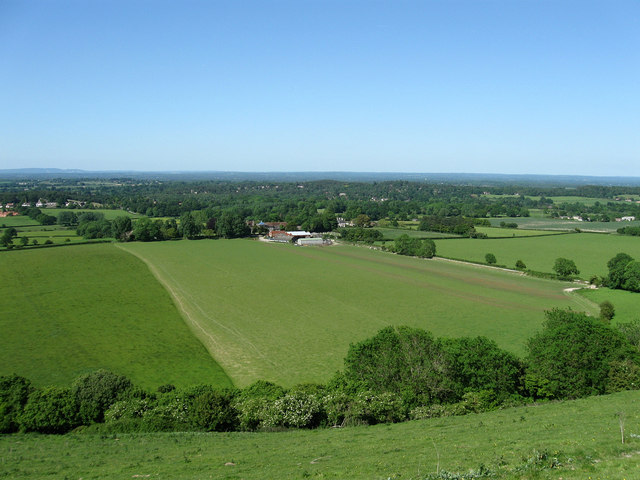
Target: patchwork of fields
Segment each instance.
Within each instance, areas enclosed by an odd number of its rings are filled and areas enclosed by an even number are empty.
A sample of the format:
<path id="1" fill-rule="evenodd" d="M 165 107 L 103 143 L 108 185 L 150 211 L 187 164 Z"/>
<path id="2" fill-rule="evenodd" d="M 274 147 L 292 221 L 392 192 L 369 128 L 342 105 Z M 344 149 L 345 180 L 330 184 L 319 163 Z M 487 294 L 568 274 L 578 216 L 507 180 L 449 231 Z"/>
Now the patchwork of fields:
<path id="1" fill-rule="evenodd" d="M 110 244 L 100 244 L 6 252 L 0 254 L 3 278 L 0 288 L 0 332 L 0 375 L 18 374 L 27 377 L 37 385 L 68 385 L 80 374 L 102 368 L 126 375 L 139 385 L 152 388 L 168 383 L 185 386 L 204 382 L 224 386 L 232 385 L 230 380 L 189 330 L 169 296 L 141 261 Z"/>
<path id="2" fill-rule="evenodd" d="M 122 244 L 120 247 L 142 258 L 176 299 L 193 330 L 237 385 L 244 386 L 258 379 L 267 379 L 286 385 L 312 381 L 325 381 L 340 368 L 349 344 L 371 336 L 387 325 L 408 325 L 428 329 L 438 336 L 486 336 L 496 340 L 501 346 L 517 353 L 523 353 L 524 343 L 541 325 L 544 309 L 570 306 L 581 310 L 581 303 L 561 290 L 569 284 L 525 277 L 515 273 L 439 260 L 420 260 L 357 247 L 307 248 L 245 240 L 229 240 Z"/>

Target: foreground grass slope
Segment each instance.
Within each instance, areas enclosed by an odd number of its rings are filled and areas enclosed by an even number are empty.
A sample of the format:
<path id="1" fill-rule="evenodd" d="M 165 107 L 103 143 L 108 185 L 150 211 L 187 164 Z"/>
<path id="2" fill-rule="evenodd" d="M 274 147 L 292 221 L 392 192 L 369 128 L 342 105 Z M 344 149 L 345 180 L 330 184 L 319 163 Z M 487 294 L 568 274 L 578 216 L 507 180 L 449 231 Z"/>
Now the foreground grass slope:
<path id="1" fill-rule="evenodd" d="M 289 386 L 300 382 L 325 381 L 342 366 L 349 344 L 371 336 L 385 326 L 402 324 L 426 329 L 438 336 L 488 336 L 510 351 L 522 353 L 525 341 L 540 327 L 545 309 L 573 306 L 578 311 L 585 306 L 561 291 L 570 284 L 525 277 L 515 273 L 439 260 L 420 260 L 352 246 L 335 246 L 328 248 L 299 247 L 246 240 L 123 244 L 122 248 L 143 258 L 176 299 L 195 331 L 238 386 L 244 386 L 258 379 L 270 380 Z"/>
<path id="2" fill-rule="evenodd" d="M 156 280 L 141 261 L 110 244 L 5 252 L 0 255 L 3 277 L 0 287 L 0 375 L 17 374 L 27 377 L 38 385 L 56 384 L 66 386 L 79 374 L 104 367 L 129 377 L 137 384 L 151 388 L 168 383 L 185 386 L 204 382 L 222 386 L 230 385 L 229 379 L 187 327 L 168 294 Z"/>
<path id="3" fill-rule="evenodd" d="M 9 478 L 172 478 L 176 479 L 209 478 L 247 479 L 316 478 L 419 479 L 439 469 L 451 472 L 466 472 L 484 465 L 495 472 L 495 478 L 518 479 L 634 479 L 640 469 L 640 439 L 631 435 L 640 435 L 640 392 L 635 391 L 579 400 L 508 409 L 494 412 L 378 426 L 271 433 L 240 433 L 218 434 L 189 433 L 118 435 L 73 434 L 62 436 L 15 435 L 0 437 L 0 475 Z M 619 423 L 619 412 L 624 414 L 626 439 L 622 445 Z"/>
<path id="4" fill-rule="evenodd" d="M 606 262 L 620 252 L 627 253 L 636 259 L 640 258 L 640 238 L 618 235 L 580 233 L 582 234 L 553 235 L 529 238 L 525 237 L 505 239 L 466 239 L 436 240 L 437 254 L 441 256 L 480 262 L 484 262 L 485 254 L 492 253 L 496 256 L 498 264 L 514 267 L 517 260 L 522 260 L 529 269 L 551 273 L 556 258 L 561 257 L 572 259 L 580 271 L 580 277 L 587 279 L 594 274 L 605 276 L 608 272 Z"/>

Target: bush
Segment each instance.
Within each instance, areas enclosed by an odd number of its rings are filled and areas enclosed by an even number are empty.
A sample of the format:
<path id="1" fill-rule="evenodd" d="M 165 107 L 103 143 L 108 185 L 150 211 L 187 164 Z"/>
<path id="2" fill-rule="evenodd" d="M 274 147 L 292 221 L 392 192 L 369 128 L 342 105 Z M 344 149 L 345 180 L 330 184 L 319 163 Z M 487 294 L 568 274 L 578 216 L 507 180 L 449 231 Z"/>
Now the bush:
<path id="1" fill-rule="evenodd" d="M 17 432 L 19 428 L 18 418 L 21 414 L 28 399 L 31 388 L 30 381 L 25 378 L 15 375 L 10 376 L 0 376 L 0 433 L 10 433 Z"/>
<path id="2" fill-rule="evenodd" d="M 358 420 L 370 425 L 381 423 L 389 423 L 403 421 L 406 417 L 406 412 L 403 406 L 403 402 L 399 396 L 391 392 L 376 393 L 365 391 L 357 394 L 353 400 L 347 416 L 354 420 Z"/>
<path id="3" fill-rule="evenodd" d="M 264 427 L 264 422 L 268 415 L 269 406 L 274 402 L 265 397 L 237 397 L 232 405 L 237 412 L 238 428 L 243 431 L 254 431 Z"/>
<path id="4" fill-rule="evenodd" d="M 231 431 L 236 429 L 237 423 L 237 410 L 232 406 L 233 393 L 229 391 L 223 392 L 216 391 L 212 389 L 199 394 L 191 400 L 189 408 L 189 421 L 190 425 L 198 430 L 209 431 Z"/>
<path id="5" fill-rule="evenodd" d="M 487 264 L 492 265 L 497 263 L 497 260 L 494 254 L 490 253 L 487 253 L 485 256 L 485 260 Z"/>
<path id="6" fill-rule="evenodd" d="M 350 346 L 345 361 L 344 379 L 347 385 L 358 385 L 360 390 L 369 390 L 375 393 L 392 392 L 400 395 L 407 406 L 411 407 L 419 404 L 438 403 L 455 400 L 455 383 L 453 377 L 454 368 L 450 357 L 440 344 L 430 333 L 423 330 L 403 326 L 383 328 L 374 337 Z"/>
<path id="7" fill-rule="evenodd" d="M 606 323 L 610 323 L 615 314 L 615 309 L 612 303 L 608 301 L 605 301 L 600 304 L 600 319 Z"/>
<path id="8" fill-rule="evenodd" d="M 96 422 L 104 422 L 104 413 L 115 401 L 123 398 L 127 391 L 131 389 L 132 385 L 131 381 L 127 378 L 105 370 L 99 370 L 94 372 L 80 376 L 74 382 L 72 386 L 72 391 L 79 405 L 79 412 L 81 421 L 87 425 Z"/>
<path id="9" fill-rule="evenodd" d="M 19 417 L 19 422 L 22 430 L 43 433 L 63 434 L 81 424 L 78 413 L 78 404 L 74 395 L 69 388 L 48 387 L 41 390 L 35 390 L 29 396 L 28 401 Z"/>
<path id="10" fill-rule="evenodd" d="M 141 419 L 150 410 L 154 407 L 154 402 L 147 398 L 132 398 L 130 399 L 118 401 L 112 404 L 104 413 L 104 419 L 106 423 L 114 423 L 120 420 L 127 419 Z"/>
<path id="11" fill-rule="evenodd" d="M 495 342 L 484 337 L 447 339 L 441 343 L 451 359 L 453 368 L 453 376 L 456 382 L 457 396 L 461 397 L 466 392 L 474 392 L 490 390 L 498 401 L 521 392 L 523 387 L 522 382 L 524 367 L 521 361 L 514 355 L 498 347 Z"/>
<path id="12" fill-rule="evenodd" d="M 268 427 L 283 427 L 310 428 L 319 426 L 323 419 L 326 418 L 321 400 L 315 394 L 310 394 L 300 391 L 295 391 L 287 394 L 273 402 L 268 408 L 263 422 L 263 426 Z"/>
<path id="13" fill-rule="evenodd" d="M 521 260 L 517 260 L 515 264 L 515 268 L 518 270 L 526 270 L 526 264 Z"/>
<path id="14" fill-rule="evenodd" d="M 619 332 L 602 323 L 583 314 L 570 311 L 555 309 L 546 313 L 547 318 L 543 326 L 543 330 L 528 341 L 527 371 L 525 380 L 529 389 L 536 397 L 549 398 L 575 398 L 605 393 L 612 363 L 629 360 L 635 365 L 640 365 L 640 355 Z"/>

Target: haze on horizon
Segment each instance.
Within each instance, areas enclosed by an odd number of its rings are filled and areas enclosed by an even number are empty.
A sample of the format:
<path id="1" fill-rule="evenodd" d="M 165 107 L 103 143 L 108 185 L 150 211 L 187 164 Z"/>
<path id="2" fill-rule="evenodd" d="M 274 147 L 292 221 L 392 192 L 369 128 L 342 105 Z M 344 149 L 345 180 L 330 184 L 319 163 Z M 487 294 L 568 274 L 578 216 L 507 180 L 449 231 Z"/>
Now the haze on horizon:
<path id="1" fill-rule="evenodd" d="M 179 171 L 281 171 L 464 172 L 616 176 L 640 176 L 640 95 L 637 88 L 640 75 L 640 3 L 632 0 L 543 2 L 530 0 L 321 1 L 129 1 L 87 2 L 72 0 L 22 2 L 7 0 L 0 3 L 0 168 L 60 168 L 94 170 Z"/>

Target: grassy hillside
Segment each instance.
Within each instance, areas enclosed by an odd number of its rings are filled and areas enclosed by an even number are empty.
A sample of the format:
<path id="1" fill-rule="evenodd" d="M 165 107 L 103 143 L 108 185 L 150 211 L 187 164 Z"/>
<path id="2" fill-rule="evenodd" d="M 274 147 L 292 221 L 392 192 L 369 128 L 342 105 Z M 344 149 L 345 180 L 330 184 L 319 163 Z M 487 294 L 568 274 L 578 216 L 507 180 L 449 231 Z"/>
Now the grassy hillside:
<path id="1" fill-rule="evenodd" d="M 0 254 L 3 280 L 0 284 L 0 375 L 16 373 L 27 377 L 39 385 L 53 384 L 68 385 L 78 374 L 104 367 L 128 376 L 137 384 L 152 388 L 167 383 L 186 385 L 205 382 L 222 386 L 230 385 L 229 379 L 190 331 L 167 293 L 139 259 L 109 244 L 4 252 Z"/>
<path id="2" fill-rule="evenodd" d="M 636 479 L 640 466 L 640 392 L 635 391 L 574 401 L 508 409 L 496 412 L 377 426 L 270 433 L 236 433 L 222 434 L 186 433 L 123 435 L 88 435 L 44 436 L 28 435 L 0 436 L 0 478 L 73 478 L 96 479 L 119 478 L 168 478 L 179 479 L 210 478 L 275 479 L 289 478 L 420 479 L 439 470 L 464 473 L 485 464 L 500 479 L 561 479 L 566 480 L 607 479 Z M 625 444 L 621 442 L 618 412 L 625 416 Z"/>
<path id="3" fill-rule="evenodd" d="M 619 252 L 625 252 L 637 259 L 640 259 L 640 238 L 627 236 L 584 233 L 580 234 L 558 235 L 531 238 L 489 239 L 480 240 L 470 239 L 435 240 L 438 254 L 446 257 L 483 262 L 486 253 L 492 253 L 496 256 L 498 264 L 513 267 L 518 259 L 522 259 L 529 269 L 551 273 L 555 258 L 564 257 L 574 260 L 580 272 L 581 277 L 587 279 L 593 274 L 604 275 L 608 273 L 606 262 Z"/>
<path id="4" fill-rule="evenodd" d="M 525 277 L 518 274 L 441 260 L 420 260 L 352 246 L 335 246 L 327 248 L 299 247 L 246 240 L 122 244 L 122 248 L 143 258 L 175 297 L 201 339 L 237 385 L 242 386 L 258 379 L 267 379 L 287 385 L 311 381 L 325 381 L 341 367 L 349 344 L 371 336 L 387 325 L 411 325 L 429 330 L 438 336 L 484 335 L 494 339 L 504 348 L 522 354 L 524 343 L 541 325 L 544 309 L 571 306 L 581 311 L 583 304 L 561 291 L 568 284 Z"/>

